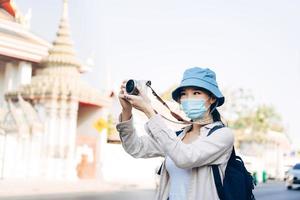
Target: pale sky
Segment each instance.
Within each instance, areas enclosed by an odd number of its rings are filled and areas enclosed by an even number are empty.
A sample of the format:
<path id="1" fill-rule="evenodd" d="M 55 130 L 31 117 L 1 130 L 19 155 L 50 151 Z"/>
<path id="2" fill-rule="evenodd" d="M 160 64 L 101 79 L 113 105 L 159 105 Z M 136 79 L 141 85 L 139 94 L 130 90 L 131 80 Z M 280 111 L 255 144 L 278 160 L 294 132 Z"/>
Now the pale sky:
<path id="1" fill-rule="evenodd" d="M 93 71 L 84 75 L 84 79 L 95 87 L 103 89 L 107 86 L 107 74 L 111 74 L 111 84 L 112 88 L 118 88 L 122 80 L 130 78 L 151 80 L 153 87 L 160 92 L 179 82 L 185 69 L 192 66 L 209 67 L 215 71 L 220 88 L 244 88 L 252 90 L 258 102 L 272 104 L 282 116 L 289 134 L 296 145 L 300 146 L 300 134 L 298 126 L 300 108 L 298 104 L 300 96 L 300 37 L 300 0 L 230 0 L 226 1 L 218 0 L 125 0 L 69 0 L 69 13 L 73 40 L 79 58 L 84 61 L 89 57 L 93 57 L 95 64 Z M 24 14 L 30 7 L 32 12 L 31 29 L 34 33 L 51 42 L 54 38 L 57 30 L 62 8 L 62 0 L 14 0 Z"/>

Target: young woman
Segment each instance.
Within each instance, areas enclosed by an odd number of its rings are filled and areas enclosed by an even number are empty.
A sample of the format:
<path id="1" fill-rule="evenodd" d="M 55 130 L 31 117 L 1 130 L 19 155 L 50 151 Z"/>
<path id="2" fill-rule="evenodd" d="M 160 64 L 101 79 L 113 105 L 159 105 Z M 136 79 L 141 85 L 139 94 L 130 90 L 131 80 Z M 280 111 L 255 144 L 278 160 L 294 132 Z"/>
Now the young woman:
<path id="1" fill-rule="evenodd" d="M 212 70 L 195 67 L 186 70 L 183 75 L 183 78 L 179 86 L 172 93 L 172 98 L 179 103 L 188 118 L 190 118 L 192 123 L 184 128 L 182 132 L 177 136 L 175 132 L 169 129 L 166 125 L 163 117 L 155 113 L 146 96 L 142 92 L 139 96 L 132 95 L 128 95 L 125 90 L 125 82 L 121 87 L 119 98 L 122 108 L 122 112 L 120 116 L 120 123 L 116 125 L 121 137 L 122 144 L 126 152 L 136 158 L 147 158 L 161 156 L 165 158 L 162 168 L 159 188 L 156 195 L 156 200 L 217 200 L 219 199 L 215 184 L 211 165 L 218 165 L 221 177 L 224 178 L 225 169 L 233 148 L 234 139 L 232 131 L 226 127 L 218 129 L 208 137 L 207 135 L 212 128 L 222 123 L 217 107 L 222 105 L 225 99 L 218 87 L 215 74 Z M 145 129 L 148 135 L 138 137 L 133 126 L 132 115 L 132 107 L 145 113 L 149 120 L 145 125 Z"/>

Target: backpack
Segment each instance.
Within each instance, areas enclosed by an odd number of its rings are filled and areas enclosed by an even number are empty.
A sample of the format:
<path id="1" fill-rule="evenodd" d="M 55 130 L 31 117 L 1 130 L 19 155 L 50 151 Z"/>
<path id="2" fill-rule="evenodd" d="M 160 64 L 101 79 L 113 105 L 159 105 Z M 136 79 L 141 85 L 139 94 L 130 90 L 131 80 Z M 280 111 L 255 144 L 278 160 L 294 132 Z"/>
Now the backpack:
<path id="1" fill-rule="evenodd" d="M 225 170 L 225 176 L 223 180 L 223 185 L 222 183 L 218 165 L 211 165 L 212 167 L 215 185 L 217 190 L 218 195 L 220 200 L 255 200 L 252 190 L 254 189 L 254 181 L 252 176 L 247 170 L 242 159 L 238 156 L 236 156 L 234 146 Z M 211 135 L 216 130 L 224 127 L 224 125 L 219 125 L 214 127 L 208 132 L 207 136 Z M 181 131 L 175 131 L 177 136 L 184 130 L 179 130 Z M 161 166 L 157 174 L 160 175 L 162 166 Z"/>
<path id="2" fill-rule="evenodd" d="M 247 170 L 241 157 L 235 155 L 235 149 L 234 146 L 225 170 L 225 176 L 223 180 L 223 186 L 222 183 L 218 165 L 212 165 L 213 174 L 215 183 L 220 200 L 255 200 L 252 190 L 254 189 L 254 181 L 252 175 Z M 207 136 L 211 135 L 215 130 L 219 129 L 224 127 L 224 125 L 220 125 L 212 128 L 209 132 Z"/>

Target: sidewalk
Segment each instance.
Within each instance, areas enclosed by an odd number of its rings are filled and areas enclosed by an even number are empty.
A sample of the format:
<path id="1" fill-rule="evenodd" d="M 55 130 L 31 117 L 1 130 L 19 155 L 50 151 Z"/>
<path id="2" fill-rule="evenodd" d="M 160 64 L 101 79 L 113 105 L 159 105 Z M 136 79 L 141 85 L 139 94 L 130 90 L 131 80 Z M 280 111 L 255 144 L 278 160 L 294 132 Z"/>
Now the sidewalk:
<path id="1" fill-rule="evenodd" d="M 89 180 L 67 181 L 60 181 L 32 180 L 0 180 L 0 197 L 25 196 L 39 195 L 50 194 L 73 193 L 109 192 L 114 191 L 126 190 L 131 189 L 149 189 L 149 188 L 153 189 L 152 185 L 146 184 L 141 184 L 137 185 L 122 183 L 105 183 L 98 180 Z"/>

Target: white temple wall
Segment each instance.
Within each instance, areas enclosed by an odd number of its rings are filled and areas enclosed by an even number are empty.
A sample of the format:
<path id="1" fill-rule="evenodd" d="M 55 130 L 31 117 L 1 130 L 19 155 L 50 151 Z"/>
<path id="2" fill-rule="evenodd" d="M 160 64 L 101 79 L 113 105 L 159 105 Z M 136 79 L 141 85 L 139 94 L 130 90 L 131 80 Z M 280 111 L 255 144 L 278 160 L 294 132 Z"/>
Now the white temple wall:
<path id="1" fill-rule="evenodd" d="M 58 101 L 53 99 L 46 102 L 46 110 L 44 118 L 45 122 L 45 130 L 43 144 L 44 151 L 43 160 L 43 166 L 45 166 L 44 175 L 48 180 L 75 179 L 77 178 L 76 171 L 75 151 L 76 139 L 77 116 L 78 106 L 78 102 L 74 101 L 70 102 L 64 101 L 66 100 Z"/>
<path id="2" fill-rule="evenodd" d="M 5 66 L 4 64 L 0 62 L 0 108 L 4 106 L 4 86 L 5 70 Z"/>
<path id="3" fill-rule="evenodd" d="M 39 157 L 40 147 L 39 149 L 40 139 L 41 135 L 32 135 L 26 134 L 26 125 L 20 125 L 19 131 L 8 132 L 8 134 L 0 136 L 0 143 L 1 151 L 0 149 L 1 165 L 1 178 L 19 178 L 38 177 L 39 173 L 37 169 L 40 169 L 40 155 Z"/>
<path id="4" fill-rule="evenodd" d="M 41 177 L 41 160 L 41 150 L 42 146 L 40 145 L 42 140 L 42 134 L 33 134 L 30 139 L 29 154 L 28 173 L 28 177 L 32 178 L 36 178 Z"/>

